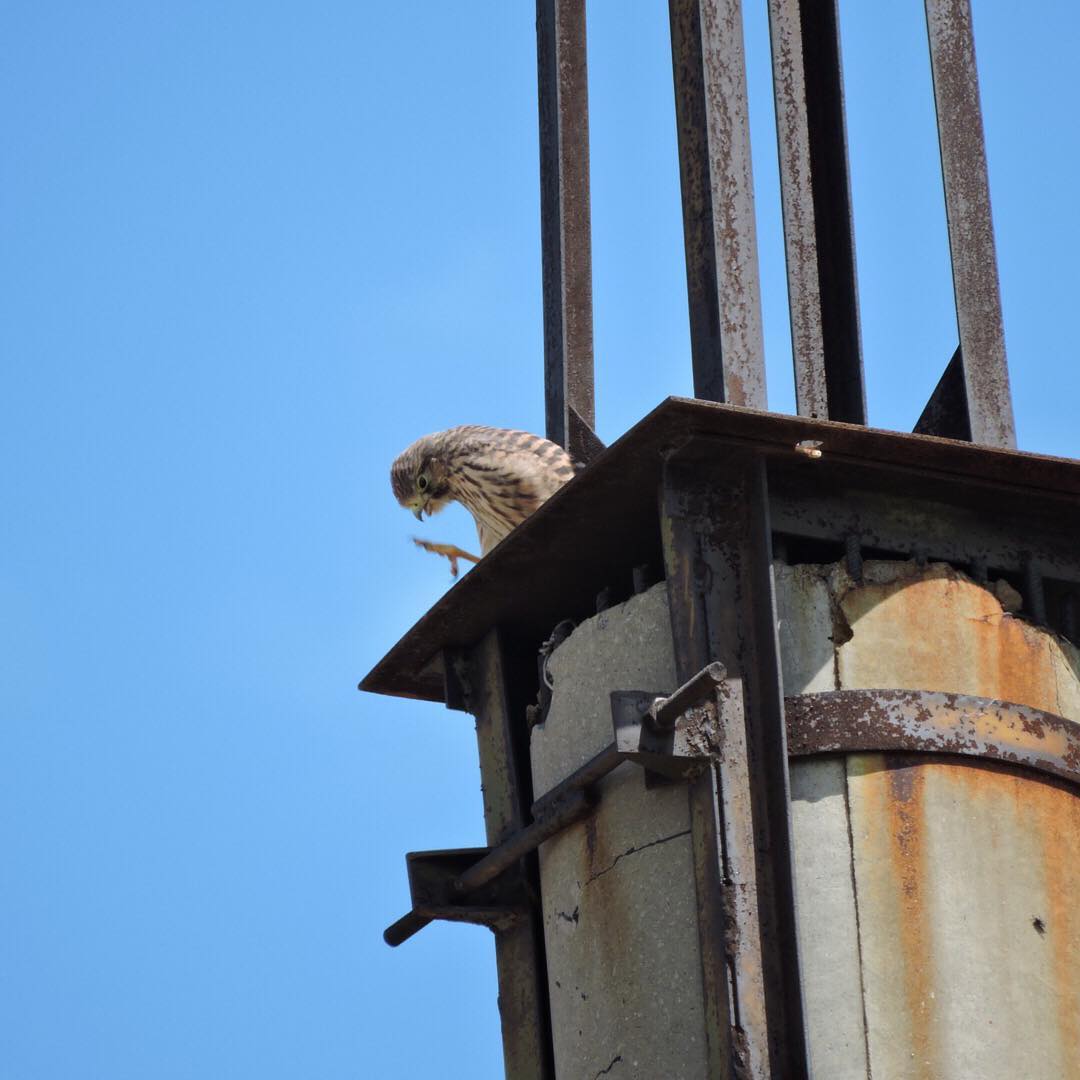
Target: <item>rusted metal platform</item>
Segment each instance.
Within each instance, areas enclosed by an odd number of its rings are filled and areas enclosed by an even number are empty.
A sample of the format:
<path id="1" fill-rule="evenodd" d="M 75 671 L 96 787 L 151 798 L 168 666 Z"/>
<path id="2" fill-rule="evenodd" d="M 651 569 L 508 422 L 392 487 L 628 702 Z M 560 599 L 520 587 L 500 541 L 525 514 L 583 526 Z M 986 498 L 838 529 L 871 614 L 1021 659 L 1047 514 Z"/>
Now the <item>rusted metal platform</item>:
<path id="1" fill-rule="evenodd" d="M 774 532 L 800 540 L 839 543 L 854 535 L 862 547 L 903 556 L 916 555 L 1021 575 L 1033 572 L 1050 579 L 1050 619 L 1064 629 L 1070 617 L 1056 581 L 1080 581 L 1080 462 L 936 438 L 754 411 L 690 399 L 669 398 L 630 430 L 451 588 L 362 680 L 361 690 L 434 701 L 446 701 L 442 651 L 472 645 L 494 625 L 513 637 L 539 644 L 561 618 L 594 610 L 598 589 L 609 586 L 629 596 L 634 567 L 651 566 L 654 580 L 660 577 L 661 542 L 657 496 L 665 458 L 698 439 L 710 445 L 719 462 L 734 449 L 751 451 L 767 462 Z M 1029 565 L 1035 534 L 1039 532 L 1038 567 Z M 803 452 L 818 443 L 822 457 L 815 459 Z"/>

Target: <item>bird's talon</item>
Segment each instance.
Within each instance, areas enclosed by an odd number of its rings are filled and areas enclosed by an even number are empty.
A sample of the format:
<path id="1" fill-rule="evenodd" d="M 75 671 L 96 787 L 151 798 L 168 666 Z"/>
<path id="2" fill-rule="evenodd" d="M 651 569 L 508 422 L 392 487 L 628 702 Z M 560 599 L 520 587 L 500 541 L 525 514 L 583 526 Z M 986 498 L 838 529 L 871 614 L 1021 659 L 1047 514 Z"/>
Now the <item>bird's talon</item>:
<path id="1" fill-rule="evenodd" d="M 413 537 L 413 542 L 426 551 L 440 555 L 448 559 L 452 577 L 457 578 L 459 570 L 459 559 L 465 559 L 475 563 L 479 562 L 479 557 L 464 551 L 455 545 L 437 543 Z"/>

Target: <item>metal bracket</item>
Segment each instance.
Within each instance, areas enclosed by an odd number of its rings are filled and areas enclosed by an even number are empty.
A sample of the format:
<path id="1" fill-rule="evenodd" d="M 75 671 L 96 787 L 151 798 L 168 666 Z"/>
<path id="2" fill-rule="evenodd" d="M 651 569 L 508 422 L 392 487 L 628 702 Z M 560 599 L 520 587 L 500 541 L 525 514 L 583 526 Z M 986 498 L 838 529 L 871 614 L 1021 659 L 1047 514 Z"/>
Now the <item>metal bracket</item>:
<path id="1" fill-rule="evenodd" d="M 712 662 L 670 696 L 641 691 L 616 691 L 611 694 L 614 741 L 531 805 L 532 823 L 518 830 L 495 847 L 409 853 L 406 857 L 413 909 L 384 931 L 384 940 L 393 947 L 402 943 L 434 919 L 473 922 L 498 930 L 513 925 L 535 902 L 524 882 L 520 860 L 547 840 L 591 812 L 599 796 L 595 785 L 626 760 L 636 763 L 647 771 L 674 780 L 688 780 L 699 774 L 722 752 L 720 694 L 726 674 L 722 664 Z"/>
<path id="2" fill-rule="evenodd" d="M 490 852 L 489 848 L 468 848 L 409 853 L 406 858 L 413 909 L 431 918 L 473 923 L 486 926 L 494 930 L 508 928 L 524 916 L 533 900 L 525 880 L 515 867 L 511 867 L 490 881 L 474 889 L 464 902 L 453 885 L 466 870 Z"/>
<path id="3" fill-rule="evenodd" d="M 622 759 L 635 762 L 651 773 L 675 780 L 687 780 L 701 772 L 708 762 L 722 752 L 722 731 L 717 693 L 724 683 L 725 670 L 722 664 L 713 661 L 671 696 L 641 691 L 616 691 L 610 694 L 616 747 Z"/>

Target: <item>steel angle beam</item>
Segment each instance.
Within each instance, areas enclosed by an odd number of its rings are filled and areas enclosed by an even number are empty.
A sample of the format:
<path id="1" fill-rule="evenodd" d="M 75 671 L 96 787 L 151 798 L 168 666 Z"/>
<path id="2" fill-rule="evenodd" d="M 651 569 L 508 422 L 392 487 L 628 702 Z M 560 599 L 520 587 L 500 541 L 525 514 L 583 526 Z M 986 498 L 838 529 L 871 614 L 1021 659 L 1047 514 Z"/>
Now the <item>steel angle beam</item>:
<path id="1" fill-rule="evenodd" d="M 960 346 L 958 354 L 971 441 L 995 447 L 1016 447 L 1015 428 L 1006 357 L 1000 290 L 992 220 L 984 132 L 976 66 L 970 0 L 925 0 Z M 923 426 L 918 430 L 932 434 L 952 434 Z"/>
<path id="2" fill-rule="evenodd" d="M 599 450 L 595 429 L 588 103 L 585 0 L 537 0 L 536 14 L 540 156 L 542 270 L 543 289 L 546 425 L 547 437 L 566 448 L 575 459 L 588 464 Z"/>
<path id="3" fill-rule="evenodd" d="M 460 874 L 488 854 L 486 847 L 407 853 L 406 860 L 413 909 L 384 932 L 384 939 L 390 946 L 397 946 L 433 919 L 472 923 L 486 926 L 495 931 L 510 930 L 528 918 L 532 894 L 521 874 L 504 874 L 476 890 L 465 902 L 457 895 L 454 885 Z"/>
<path id="4" fill-rule="evenodd" d="M 946 367 L 928 402 L 913 429 L 914 434 L 924 434 L 972 442 L 972 433 L 964 368 L 961 350 L 958 346 Z"/>
<path id="5" fill-rule="evenodd" d="M 694 391 L 697 398 L 760 409 L 767 408 L 757 246 L 754 211 L 741 6 L 739 0 L 669 0 L 682 198 Z"/>
<path id="6" fill-rule="evenodd" d="M 469 696 L 465 704 L 476 720 L 487 844 L 493 848 L 528 822 L 531 793 L 524 719 L 531 655 L 516 664 L 505 640 L 498 630 L 492 630 L 467 653 L 467 669 L 462 684 Z M 550 1080 L 554 1076 L 542 927 L 540 915 L 534 908 L 508 928 L 495 929 L 496 956 L 505 1071 L 507 1080 Z M 538 878 L 534 864 L 525 866 L 525 872 L 536 889 Z"/>
<path id="7" fill-rule="evenodd" d="M 765 461 L 752 452 L 727 449 L 721 455 L 708 440 L 697 440 L 664 464 L 660 511 L 677 676 L 684 681 L 714 660 L 726 668 L 722 729 L 723 751 L 715 765 L 689 783 L 693 854 L 696 877 L 710 1076 L 800 1079 L 809 1075 L 795 908 L 786 737 L 772 577 Z"/>
<path id="8" fill-rule="evenodd" d="M 798 413 L 810 417 L 862 424 L 867 421 L 858 307 L 856 270 L 838 20 L 835 0 L 768 0 L 794 369 Z"/>

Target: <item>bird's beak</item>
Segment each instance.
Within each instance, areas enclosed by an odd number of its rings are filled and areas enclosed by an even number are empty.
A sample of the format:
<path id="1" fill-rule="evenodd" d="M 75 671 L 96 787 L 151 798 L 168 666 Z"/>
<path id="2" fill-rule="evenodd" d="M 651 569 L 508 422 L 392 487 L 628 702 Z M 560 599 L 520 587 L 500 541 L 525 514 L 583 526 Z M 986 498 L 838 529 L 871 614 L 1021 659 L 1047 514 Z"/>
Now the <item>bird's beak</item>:
<path id="1" fill-rule="evenodd" d="M 418 506 L 413 508 L 414 515 L 418 521 L 423 521 L 423 511 L 421 507 Z"/>

